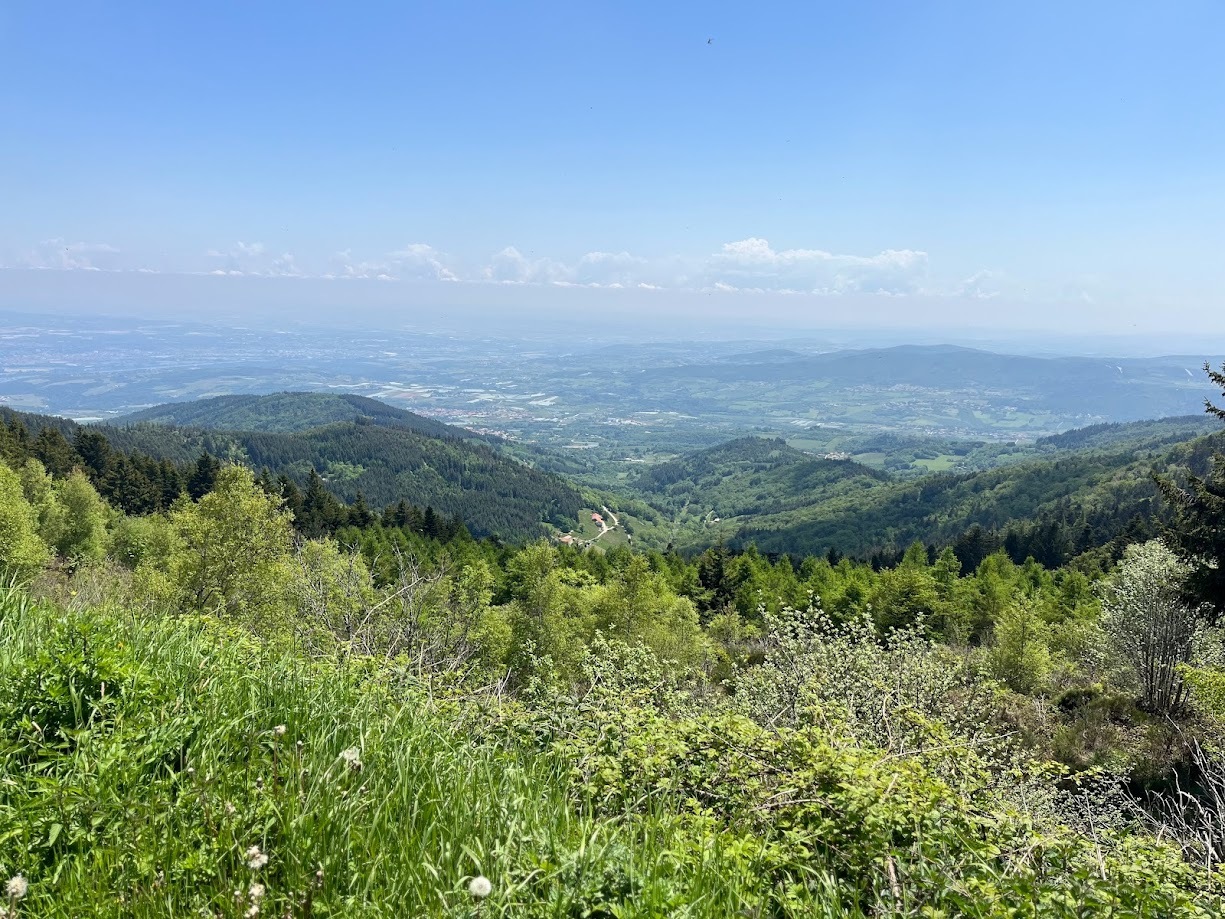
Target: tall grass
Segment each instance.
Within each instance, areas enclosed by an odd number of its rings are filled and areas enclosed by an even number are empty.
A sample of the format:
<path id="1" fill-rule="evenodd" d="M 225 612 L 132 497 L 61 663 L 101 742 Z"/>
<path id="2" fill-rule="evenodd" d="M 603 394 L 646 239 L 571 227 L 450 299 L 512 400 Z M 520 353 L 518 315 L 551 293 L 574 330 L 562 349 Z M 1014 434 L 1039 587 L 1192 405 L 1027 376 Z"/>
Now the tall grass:
<path id="1" fill-rule="evenodd" d="M 316 663 L 263 650 L 240 632 L 203 620 L 141 621 L 115 609 L 71 613 L 32 603 L 17 590 L 0 592 L 0 882 L 19 873 L 29 881 L 29 894 L 11 904 L 19 916 L 59 917 L 246 916 L 728 916 L 745 907 L 755 884 L 716 843 L 698 851 L 668 815 L 598 819 L 569 795 L 559 762 L 522 754 L 486 735 L 478 718 L 434 703 L 410 682 L 363 669 Z M 468 894 L 467 881 L 478 874 L 492 880 L 492 895 L 481 901 Z"/>

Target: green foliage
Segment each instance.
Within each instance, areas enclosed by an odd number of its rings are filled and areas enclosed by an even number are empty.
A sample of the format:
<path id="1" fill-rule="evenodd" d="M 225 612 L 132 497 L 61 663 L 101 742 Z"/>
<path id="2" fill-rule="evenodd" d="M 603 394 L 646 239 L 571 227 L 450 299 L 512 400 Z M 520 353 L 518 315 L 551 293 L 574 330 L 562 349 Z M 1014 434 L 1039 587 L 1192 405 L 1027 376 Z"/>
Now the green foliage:
<path id="1" fill-rule="evenodd" d="M 807 915 L 817 902 L 835 914 L 999 916 L 1207 916 L 1222 905 L 1215 882 L 1182 862 L 1176 849 L 1120 831 L 1083 834 L 1041 812 L 1019 810 L 1003 785 L 1032 784 L 1037 777 L 995 773 L 991 759 L 975 748 L 959 745 L 958 762 L 941 777 L 931 768 L 941 760 L 928 746 L 892 752 L 868 744 L 843 705 L 828 696 L 804 718 L 761 720 L 694 697 L 648 657 L 604 644 L 584 662 L 584 690 L 574 695 L 546 695 L 510 724 L 518 734 L 570 763 L 571 781 L 601 814 L 678 815 L 700 852 L 717 836 L 720 852 L 731 853 L 758 883 L 745 907 L 773 915 Z M 838 678 L 845 688 L 844 704 L 873 682 L 843 671 Z M 790 650 L 828 639 L 793 636 L 782 641 Z"/>
<path id="2" fill-rule="evenodd" d="M 1175 520 L 1166 535 L 1189 569 L 1186 579 L 1188 598 L 1192 604 L 1206 603 L 1211 606 L 1218 617 L 1225 612 L 1225 455 L 1218 451 L 1213 456 L 1210 470 L 1205 474 L 1185 474 L 1181 482 L 1174 476 L 1160 476 L 1157 481 L 1164 496 L 1174 510 Z M 1204 369 L 1212 384 L 1225 391 L 1225 364 L 1219 372 L 1206 363 Z M 1225 410 L 1205 400 L 1206 412 L 1220 420 L 1225 420 Z"/>
<path id="3" fill-rule="evenodd" d="M 320 452 L 257 476 L 200 448 L 247 459 L 254 438 L 174 433 L 193 465 L 170 468 L 180 487 L 167 514 L 145 489 L 163 473 L 93 430 L 24 437 L 8 423 L 0 447 L 19 463 L 0 467 L 0 544 L 10 575 L 32 576 L 43 607 L 0 590 L 0 869 L 23 872 L 37 884 L 32 914 L 268 913 L 576 916 L 751 915 L 1198 915 L 1219 908 L 1214 847 L 1189 843 L 1184 799 L 1164 793 L 1173 768 L 1196 769 L 1198 744 L 1220 743 L 1220 643 L 1178 593 L 1189 568 L 1158 543 L 1132 547 L 1107 582 L 1095 586 L 1092 566 L 1057 570 L 1016 556 L 1026 546 L 1061 544 L 1067 534 L 1038 521 L 1021 536 L 972 527 L 946 549 L 921 540 L 862 564 L 838 556 L 795 558 L 716 544 L 698 556 L 473 539 L 453 516 L 400 499 L 375 515 L 359 493 L 346 508 L 331 490 L 360 481 L 383 460 L 363 453 L 372 429 L 394 439 L 407 433 L 389 425 L 356 422 L 283 437 Z M 771 487 L 794 475 L 818 489 L 859 478 L 764 441 L 743 442 L 731 474 Z M 463 891 L 466 876 L 496 872 L 494 897 L 477 907 Z M 1002 479 L 981 501 L 1004 501 L 1023 476 Z M 714 487 L 728 455 L 713 454 L 700 482 Z M 104 495 L 119 494 L 143 516 L 126 516 L 109 507 Z M 243 860 L 253 844 L 273 860 L 254 871 Z M 444 476 L 468 483 L 458 447 Z M 1127 787 L 1150 793 L 1143 808 L 1126 800 Z"/>
<path id="4" fill-rule="evenodd" d="M 49 550 L 38 534 L 39 526 L 39 515 L 27 500 L 23 490 L 21 477 L 5 464 L 0 461 L 0 576 L 22 578 L 31 575 L 49 559 Z"/>
<path id="5" fill-rule="evenodd" d="M 280 508 L 280 501 L 259 490 L 250 471 L 238 466 L 226 466 L 218 475 L 216 488 L 197 503 L 180 502 L 170 516 L 182 548 L 170 561 L 171 570 L 188 610 L 259 618 L 260 613 L 278 605 L 285 587 L 292 534 L 290 516 Z"/>
<path id="6" fill-rule="evenodd" d="M 550 757 L 527 756 L 480 735 L 480 713 L 435 707 L 421 690 L 360 667 L 347 669 L 265 653 L 235 633 L 196 619 L 143 624 L 106 611 L 76 617 L 29 606 L 0 616 L 0 876 L 24 875 L 30 885 L 20 915 L 124 917 L 245 914 L 255 904 L 263 915 L 476 915 L 466 882 L 478 873 L 490 877 L 494 888 L 480 915 L 580 916 L 637 902 L 636 915 L 663 915 L 689 899 L 693 883 L 709 884 L 694 915 L 724 916 L 738 907 L 743 871 L 733 860 L 714 855 L 677 861 L 664 852 L 685 853 L 688 839 L 660 821 L 593 819 L 568 796 Z"/>
<path id="7" fill-rule="evenodd" d="M 484 444 L 457 437 L 439 437 L 408 428 L 346 422 L 294 433 L 205 431 L 170 428 L 152 424 L 120 429 L 103 429 L 111 443 L 133 451 L 182 464 L 194 460 L 201 450 L 285 477 L 299 489 L 307 487 L 312 476 L 330 468 L 340 474 L 327 477 L 326 488 L 344 501 L 355 501 L 359 493 L 374 506 L 382 507 L 404 500 L 445 516 L 462 518 L 476 535 L 494 535 L 506 539 L 529 539 L 540 535 L 545 521 L 561 526 L 575 519 L 582 501 L 578 491 L 563 480 L 506 458 Z"/>
<path id="8" fill-rule="evenodd" d="M 727 524 L 734 545 L 754 543 L 763 551 L 823 554 L 831 548 L 863 556 L 920 539 L 931 545 L 954 545 L 979 526 L 979 539 L 994 540 L 976 550 L 958 545 L 958 555 L 970 569 L 994 550 L 1004 547 L 1018 563 L 1031 554 L 1050 567 L 1058 566 L 1091 549 L 1110 545 L 1126 533 L 1132 541 L 1155 535 L 1153 521 L 1166 513 L 1157 502 L 1159 491 L 1152 478 L 1153 470 L 1205 472 L 1220 441 L 1219 435 L 1176 444 L 1151 443 L 1144 449 L 1091 449 L 974 473 L 942 474 L 904 481 L 868 483 L 850 490 L 825 485 L 812 490 L 781 490 L 775 506 L 749 512 Z M 719 486 L 730 492 L 753 493 L 751 482 L 740 476 Z M 1141 527 L 1139 534 L 1127 534 L 1130 526 Z"/>
<path id="9" fill-rule="evenodd" d="M 99 560 L 105 555 L 107 548 L 107 524 L 111 517 L 111 511 L 82 472 L 75 470 L 70 475 L 56 483 L 55 498 L 63 509 L 63 521 L 61 529 L 51 544 L 58 555 L 62 558 L 73 560 Z"/>
<path id="10" fill-rule="evenodd" d="M 1034 694 L 1045 686 L 1052 667 L 1051 639 L 1050 630 L 1031 603 L 1023 602 L 1010 605 L 995 622 L 994 642 L 988 654 L 992 675 L 1015 693 Z"/>

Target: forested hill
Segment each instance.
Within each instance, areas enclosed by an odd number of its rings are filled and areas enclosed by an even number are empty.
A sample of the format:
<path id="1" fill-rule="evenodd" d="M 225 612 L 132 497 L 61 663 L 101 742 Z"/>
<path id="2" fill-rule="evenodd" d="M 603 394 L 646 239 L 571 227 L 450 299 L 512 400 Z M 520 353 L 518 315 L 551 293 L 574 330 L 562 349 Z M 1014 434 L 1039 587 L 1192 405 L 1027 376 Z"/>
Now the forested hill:
<path id="1" fill-rule="evenodd" d="M 383 426 L 404 428 L 437 437 L 478 436 L 374 399 L 353 394 L 314 392 L 282 392 L 264 395 L 226 395 L 193 401 L 160 405 L 121 417 L 112 423 L 121 426 L 148 422 L 178 426 L 233 431 L 298 432 L 341 422 L 361 422 Z"/>
<path id="2" fill-rule="evenodd" d="M 836 494 L 851 495 L 863 493 L 889 481 L 888 475 L 855 462 L 831 460 L 812 456 L 788 446 L 782 439 L 746 437 L 648 468 L 637 477 L 633 486 L 652 502 L 673 512 L 680 512 L 687 507 L 698 508 L 713 517 L 734 518 L 775 514 L 810 504 L 816 494 L 824 501 Z"/>
<path id="3" fill-rule="evenodd" d="M 91 449 L 99 449 L 97 442 L 123 460 L 100 477 L 112 481 L 114 498 L 121 506 L 157 508 L 163 503 L 160 492 L 178 487 L 174 471 L 194 464 L 203 453 L 285 477 L 303 490 L 317 473 L 328 490 L 348 503 L 360 496 L 375 510 L 403 501 L 447 518 L 460 518 L 473 535 L 521 541 L 546 534 L 546 523 L 571 529 L 583 502 L 577 489 L 561 478 L 502 456 L 487 445 L 452 436 L 439 437 L 402 427 L 383 426 L 363 420 L 336 423 L 299 432 L 223 431 L 145 423 L 122 427 L 97 425 L 81 426 L 65 419 L 3 411 L 0 417 L 7 425 L 19 421 L 34 439 L 33 453 L 50 469 L 70 468 L 82 459 L 72 446 L 88 440 Z M 137 492 L 159 492 L 144 501 Z"/>
<path id="4" fill-rule="evenodd" d="M 1213 451 L 1225 447 L 1225 435 L 1202 436 L 1204 419 L 1191 417 L 1118 425 L 1101 425 L 1045 439 L 1032 446 L 1031 458 L 987 470 L 936 474 L 901 480 L 853 461 L 819 458 L 793 449 L 779 439 L 743 438 L 643 470 L 630 485 L 643 499 L 663 509 L 673 528 L 667 535 L 675 544 L 698 548 L 722 539 L 739 548 L 753 544 L 763 551 L 801 555 L 836 552 L 865 558 L 881 552 L 884 558 L 917 540 L 936 546 L 960 544 L 968 559 L 1002 546 L 1021 561 L 1031 554 L 1046 564 L 1060 565 L 1087 551 L 1156 533 L 1164 508 L 1152 478 L 1153 471 L 1207 471 Z"/>
<path id="5" fill-rule="evenodd" d="M 768 516 L 741 520 L 732 541 L 737 544 L 754 544 L 764 551 L 814 553 L 830 549 L 865 556 L 881 549 L 902 548 L 917 539 L 933 545 L 954 545 L 967 539 L 987 539 L 980 550 L 986 553 L 1010 540 L 1009 553 L 1024 558 L 1030 554 L 1046 564 L 1062 564 L 1080 554 L 1112 543 L 1156 535 L 1161 515 L 1167 512 L 1152 477 L 1153 472 L 1208 471 L 1213 453 L 1225 449 L 1225 433 L 1169 445 L 1144 448 L 1088 449 L 976 473 L 942 474 L 840 494 L 813 494 L 809 505 Z"/>

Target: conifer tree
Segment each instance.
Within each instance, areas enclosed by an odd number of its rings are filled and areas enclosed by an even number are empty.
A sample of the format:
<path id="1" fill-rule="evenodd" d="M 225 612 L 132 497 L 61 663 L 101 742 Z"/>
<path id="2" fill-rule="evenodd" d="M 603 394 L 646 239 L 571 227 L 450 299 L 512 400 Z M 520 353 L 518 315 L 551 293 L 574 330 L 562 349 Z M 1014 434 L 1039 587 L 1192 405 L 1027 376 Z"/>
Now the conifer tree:
<path id="1" fill-rule="evenodd" d="M 1187 475 L 1185 484 L 1180 484 L 1168 476 L 1156 478 L 1162 493 L 1174 510 L 1175 520 L 1163 535 L 1190 569 L 1186 583 L 1187 599 L 1193 603 L 1205 603 L 1211 605 L 1215 619 L 1225 613 L 1225 454 L 1218 452 L 1213 457 L 1210 471 L 1206 477 Z M 1225 363 L 1218 372 L 1205 362 L 1204 369 L 1212 383 L 1225 393 Z M 1208 413 L 1225 422 L 1225 410 L 1206 398 L 1205 407 Z"/>

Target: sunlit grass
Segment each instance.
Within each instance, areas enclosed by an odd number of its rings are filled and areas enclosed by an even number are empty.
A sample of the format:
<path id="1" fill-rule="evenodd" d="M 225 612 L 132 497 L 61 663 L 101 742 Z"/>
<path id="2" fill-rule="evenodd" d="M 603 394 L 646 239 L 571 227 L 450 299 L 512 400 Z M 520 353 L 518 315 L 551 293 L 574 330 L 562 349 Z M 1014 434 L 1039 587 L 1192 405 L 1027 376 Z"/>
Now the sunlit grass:
<path id="1" fill-rule="evenodd" d="M 68 614 L 38 605 L 9 590 L 0 601 L 0 706 L 4 724 L 0 765 L 0 876 L 24 875 L 30 887 L 16 915 L 57 917 L 230 916 L 726 916 L 750 902 L 755 879 L 743 877 L 714 843 L 696 850 L 667 813 L 598 819 L 571 795 L 560 765 L 547 757 L 522 754 L 486 734 L 478 713 L 432 702 L 414 685 L 355 666 L 322 665 L 263 650 L 236 631 L 198 620 L 142 621 L 120 611 Z M 476 875 L 490 879 L 490 896 L 474 899 L 468 885 Z"/>

